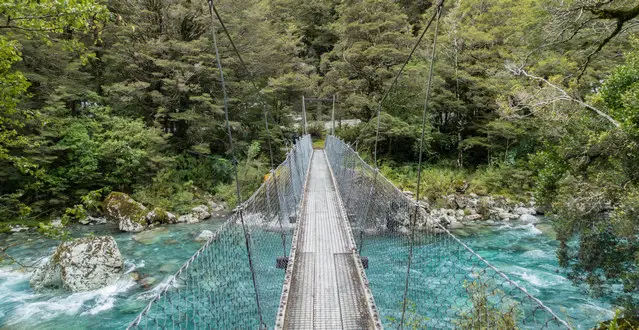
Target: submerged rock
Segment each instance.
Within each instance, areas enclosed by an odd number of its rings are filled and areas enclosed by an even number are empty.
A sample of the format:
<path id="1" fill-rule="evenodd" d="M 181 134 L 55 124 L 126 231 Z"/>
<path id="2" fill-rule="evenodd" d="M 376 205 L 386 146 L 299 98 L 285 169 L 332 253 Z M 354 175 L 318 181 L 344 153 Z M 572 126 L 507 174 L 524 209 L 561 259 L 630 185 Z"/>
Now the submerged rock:
<path id="1" fill-rule="evenodd" d="M 118 221 L 118 226 L 121 231 L 130 232 L 138 232 L 146 229 L 148 225 L 146 216 L 148 212 L 145 206 L 134 200 L 126 194 L 119 192 L 111 192 L 104 201 L 106 216 L 117 221 Z"/>
<path id="2" fill-rule="evenodd" d="M 115 240 L 109 236 L 91 237 L 82 238 L 60 244 L 45 266 L 36 270 L 29 284 L 37 291 L 47 288 L 61 288 L 75 292 L 99 289 L 116 281 L 122 272 L 123 268 L 123 260 Z"/>
<path id="3" fill-rule="evenodd" d="M 203 230 L 196 238 L 195 240 L 199 242 L 205 242 L 207 241 L 215 235 L 212 231 L 207 230 Z"/>
<path id="4" fill-rule="evenodd" d="M 168 233 L 168 229 L 165 227 L 159 227 L 153 229 L 142 232 L 134 235 L 132 238 L 134 240 L 145 245 L 155 244 L 155 243 L 159 242 L 163 235 Z"/>

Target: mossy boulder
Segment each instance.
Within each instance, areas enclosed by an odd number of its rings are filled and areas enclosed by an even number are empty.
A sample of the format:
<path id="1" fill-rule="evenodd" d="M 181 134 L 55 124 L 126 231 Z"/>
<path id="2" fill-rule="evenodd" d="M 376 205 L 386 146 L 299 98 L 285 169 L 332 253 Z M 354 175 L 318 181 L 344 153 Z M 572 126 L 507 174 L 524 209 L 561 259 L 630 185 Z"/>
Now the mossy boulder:
<path id="1" fill-rule="evenodd" d="M 147 223 L 152 224 L 173 224 L 177 222 L 177 217 L 173 214 L 164 210 L 164 209 L 157 207 L 150 211 L 146 216 Z"/>
<path id="2" fill-rule="evenodd" d="M 106 198 L 104 202 L 105 211 L 105 215 L 109 218 L 118 222 L 118 226 L 121 231 L 132 232 L 138 232 L 147 228 L 148 226 L 147 214 L 149 213 L 146 207 L 129 196 L 127 194 L 119 192 L 111 192 Z"/>

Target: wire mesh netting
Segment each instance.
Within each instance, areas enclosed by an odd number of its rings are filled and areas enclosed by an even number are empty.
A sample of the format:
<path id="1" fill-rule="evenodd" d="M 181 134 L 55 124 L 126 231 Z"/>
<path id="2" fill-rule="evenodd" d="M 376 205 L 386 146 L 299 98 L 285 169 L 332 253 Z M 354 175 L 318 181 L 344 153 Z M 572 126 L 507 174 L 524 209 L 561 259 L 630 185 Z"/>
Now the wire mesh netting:
<path id="1" fill-rule="evenodd" d="M 268 177 L 254 194 L 238 208 L 235 212 L 214 234 L 167 282 L 128 328 L 175 328 L 186 329 L 207 328 L 226 329 L 249 328 L 272 328 L 275 322 L 285 270 L 276 268 L 276 258 L 289 255 L 290 239 L 304 189 L 304 185 L 312 152 L 311 136 L 306 135 L 299 139 L 286 158 Z"/>
<path id="2" fill-rule="evenodd" d="M 348 145 L 334 136 L 326 138 L 326 153 L 336 179 L 360 254 L 370 260 L 367 274 L 378 310 L 388 327 L 421 328 L 506 329 L 571 328 L 567 324 L 542 303 L 477 254 L 440 224 L 430 220 L 424 207 L 406 195 L 369 165 Z"/>

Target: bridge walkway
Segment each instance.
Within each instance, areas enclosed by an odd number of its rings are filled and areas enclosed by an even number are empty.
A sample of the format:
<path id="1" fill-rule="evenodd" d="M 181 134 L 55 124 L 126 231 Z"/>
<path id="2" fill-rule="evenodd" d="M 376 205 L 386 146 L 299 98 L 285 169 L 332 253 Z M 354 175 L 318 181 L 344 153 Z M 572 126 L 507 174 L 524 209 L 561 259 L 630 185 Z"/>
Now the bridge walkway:
<path id="1" fill-rule="evenodd" d="M 365 329 L 376 328 L 378 323 L 373 300 L 370 294 L 362 265 L 356 250 L 350 227 L 345 218 L 333 177 L 323 150 L 315 150 L 312 157 L 300 221 L 296 227 L 292 252 L 280 306 L 278 328 L 290 329 Z"/>

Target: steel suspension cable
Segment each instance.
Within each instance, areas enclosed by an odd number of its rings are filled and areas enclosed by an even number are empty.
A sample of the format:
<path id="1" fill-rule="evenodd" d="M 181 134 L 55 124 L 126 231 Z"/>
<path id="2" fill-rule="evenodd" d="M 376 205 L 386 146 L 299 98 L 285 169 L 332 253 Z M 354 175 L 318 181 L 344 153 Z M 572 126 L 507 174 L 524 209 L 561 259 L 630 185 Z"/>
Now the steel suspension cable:
<path id="1" fill-rule="evenodd" d="M 242 67 L 247 73 L 249 76 L 249 80 L 256 94 L 260 95 L 261 92 L 254 80 L 254 76 L 246 64 L 241 54 L 237 48 L 220 14 L 212 1 L 209 1 L 210 5 L 210 9 L 214 14 L 221 25 L 222 29 L 230 43 L 232 48 L 238 59 Z M 277 176 L 275 172 L 274 155 L 272 148 L 272 138 L 269 126 L 268 116 L 269 116 L 273 119 L 267 105 L 260 96 L 258 100 L 262 105 L 262 109 L 264 114 L 264 118 L 267 135 L 267 143 L 269 151 L 270 165 L 271 166 L 270 171 L 277 191 L 278 191 Z M 283 255 L 287 256 L 286 241 L 286 236 L 282 222 L 283 217 L 281 213 L 281 208 L 277 208 L 279 209 L 278 215 L 282 241 Z"/>
<path id="2" fill-rule="evenodd" d="M 248 73 L 250 82 L 253 88 L 257 94 L 261 94 L 260 90 L 255 82 L 253 73 L 249 69 L 240 53 L 235 44 L 223 20 L 216 7 L 212 4 L 212 9 L 214 13 L 221 25 L 222 29 L 230 43 L 232 48 L 244 70 Z M 266 104 L 260 97 L 259 102 L 263 104 L 264 109 L 268 114 L 273 122 L 275 121 Z"/>
<path id="3" fill-rule="evenodd" d="M 238 163 L 233 143 L 232 133 L 229 119 L 228 102 L 228 98 L 222 65 L 221 62 L 215 29 L 215 20 L 213 14 L 213 0 L 209 0 L 208 2 L 211 19 L 211 27 L 213 42 L 218 70 L 219 70 L 221 86 L 223 93 L 223 103 L 227 132 L 229 140 L 229 147 L 233 161 L 236 186 L 236 193 L 238 205 L 240 205 L 238 210 L 244 233 L 245 243 L 252 280 L 255 293 L 256 303 L 257 310 L 261 327 L 266 326 L 263 320 L 259 294 L 252 257 L 250 245 L 250 235 L 247 228 L 243 214 L 238 169 Z"/>
<path id="4" fill-rule="evenodd" d="M 417 185 L 415 209 L 412 219 L 410 219 L 411 233 L 408 261 L 405 283 L 401 318 L 400 323 L 400 328 L 402 328 L 404 323 L 407 304 L 407 297 L 409 285 L 410 272 L 413 258 L 413 253 L 415 242 L 415 231 L 417 215 L 420 205 L 419 200 L 420 194 L 423 154 L 423 149 L 425 134 L 426 119 L 432 82 L 433 70 L 435 62 L 438 31 L 439 22 L 443 5 L 443 0 L 438 5 L 436 12 L 436 20 L 430 64 L 429 73 L 427 82 L 425 99 L 422 116 L 421 132 L 418 167 L 417 180 Z"/>
<path id="5" fill-rule="evenodd" d="M 436 11 L 431 17 L 428 22 L 418 39 L 414 45 L 409 55 L 398 72 L 395 76 L 393 81 L 380 100 L 379 103 L 382 104 L 388 96 L 393 87 L 395 86 L 401 74 L 412 57 L 425 35 L 431 25 L 433 21 L 438 15 L 438 11 Z M 437 8 L 441 8 L 443 4 L 443 0 L 437 4 Z"/>
<path id="6" fill-rule="evenodd" d="M 391 84 L 384 93 L 382 97 L 378 103 L 377 116 L 377 123 L 375 143 L 374 150 L 374 155 L 375 167 L 377 168 L 378 165 L 377 160 L 377 151 L 379 138 L 380 118 L 383 102 L 385 101 L 409 62 L 414 54 L 432 23 L 438 14 L 438 11 L 436 10 L 429 20 L 426 26 L 417 40 L 408 56 L 395 76 Z M 443 0 L 439 0 L 441 1 L 437 3 L 438 10 L 443 4 Z"/>
<path id="7" fill-rule="evenodd" d="M 368 201 L 366 204 L 364 212 L 364 219 L 368 218 L 370 203 L 375 196 L 375 188 L 377 181 L 379 171 L 378 162 L 378 149 L 381 114 L 383 103 L 385 101 L 409 62 L 435 19 L 439 20 L 440 10 L 443 5 L 443 0 L 441 0 L 436 4 L 437 9 L 430 19 L 411 50 L 408 56 L 395 76 L 391 84 L 384 93 L 378 104 L 377 113 L 377 118 L 375 138 L 373 158 L 374 157 L 375 172 L 373 181 L 371 184 L 370 192 Z M 363 248 L 363 230 L 360 230 L 360 254 Z"/>

